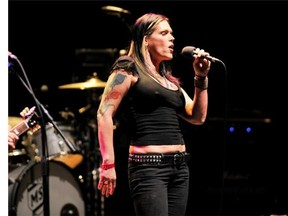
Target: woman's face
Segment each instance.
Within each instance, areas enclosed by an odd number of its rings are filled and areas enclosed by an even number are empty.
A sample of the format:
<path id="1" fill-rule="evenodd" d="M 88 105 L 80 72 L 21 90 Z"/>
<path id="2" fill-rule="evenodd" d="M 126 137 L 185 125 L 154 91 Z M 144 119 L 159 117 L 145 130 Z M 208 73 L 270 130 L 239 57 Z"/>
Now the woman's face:
<path id="1" fill-rule="evenodd" d="M 146 37 L 146 43 L 148 43 L 148 50 L 152 59 L 160 62 L 164 60 L 171 60 L 173 57 L 174 45 L 174 41 L 173 32 L 171 28 L 169 23 L 166 21 L 162 21 L 157 25 L 156 25 L 154 30 L 152 34 Z"/>

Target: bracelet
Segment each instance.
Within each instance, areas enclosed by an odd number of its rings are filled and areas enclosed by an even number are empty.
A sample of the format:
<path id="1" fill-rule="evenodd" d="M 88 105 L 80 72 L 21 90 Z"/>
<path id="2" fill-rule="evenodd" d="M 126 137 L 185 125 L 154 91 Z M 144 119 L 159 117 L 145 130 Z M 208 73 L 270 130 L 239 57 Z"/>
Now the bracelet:
<path id="1" fill-rule="evenodd" d="M 203 89 L 207 89 L 208 87 L 208 78 L 206 75 L 205 77 L 195 76 L 194 79 L 194 86 L 197 88 Z"/>
<path id="2" fill-rule="evenodd" d="M 203 76 L 195 75 L 195 78 L 198 80 L 205 80 L 207 76 Z"/>
<path id="3" fill-rule="evenodd" d="M 101 164 L 100 168 L 105 170 L 110 169 L 115 167 L 115 164 L 113 163 L 111 164 Z"/>

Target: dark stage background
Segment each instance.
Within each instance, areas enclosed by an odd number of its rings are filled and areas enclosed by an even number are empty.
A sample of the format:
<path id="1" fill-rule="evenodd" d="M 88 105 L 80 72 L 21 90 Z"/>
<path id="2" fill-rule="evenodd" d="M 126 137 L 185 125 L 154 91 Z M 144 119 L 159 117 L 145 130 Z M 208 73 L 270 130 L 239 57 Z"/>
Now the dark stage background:
<path id="1" fill-rule="evenodd" d="M 119 50 L 127 48 L 129 39 L 129 27 L 137 17 L 147 12 L 157 12 L 165 14 L 170 18 L 175 38 L 175 57 L 174 61 L 175 75 L 182 78 L 183 85 L 189 94 L 193 95 L 193 74 L 190 67 L 191 61 L 182 58 L 179 54 L 184 46 L 193 46 L 202 48 L 225 63 L 225 67 L 219 63 L 213 63 L 209 77 L 209 107 L 207 122 L 201 126 L 192 126 L 182 122 L 188 150 L 192 155 L 190 166 L 191 175 L 190 194 L 187 215 L 266 215 L 274 213 L 287 213 L 287 153 L 283 150 L 287 142 L 284 129 L 287 121 L 285 77 L 287 72 L 285 52 L 287 45 L 287 12 L 288 6 L 286 2 L 265 2 L 171 1 L 14 1 L 9 1 L 9 50 L 15 54 L 21 62 L 37 98 L 47 109 L 55 121 L 72 125 L 82 140 L 79 146 L 85 156 L 84 164 L 72 171 L 76 177 L 79 173 L 91 179 L 91 166 L 96 168 L 99 161 L 97 142 L 95 136 L 95 112 L 103 89 L 58 89 L 60 85 L 87 81 L 96 71 L 99 78 L 106 82 L 111 64 L 119 54 Z M 129 195 L 126 172 L 127 150 L 127 138 L 125 134 L 125 123 L 120 114 L 115 119 L 115 144 L 118 180 L 115 196 L 102 201 L 93 188 L 93 183 L 88 181 L 81 183 L 88 215 L 101 215 L 101 207 L 106 215 L 134 215 L 133 208 Z M 15 61 L 14 65 L 9 74 L 9 116 L 18 116 L 23 107 L 35 105 L 33 99 L 15 74 L 24 74 Z M 107 13 L 100 8 L 107 5 L 117 6 L 129 11 L 131 14 Z M 93 106 L 82 114 L 78 111 L 87 105 Z M 235 128 L 234 132 L 229 132 L 230 127 Z M 63 112 L 69 115 L 63 117 Z M 247 132 L 249 126 L 252 130 Z"/>

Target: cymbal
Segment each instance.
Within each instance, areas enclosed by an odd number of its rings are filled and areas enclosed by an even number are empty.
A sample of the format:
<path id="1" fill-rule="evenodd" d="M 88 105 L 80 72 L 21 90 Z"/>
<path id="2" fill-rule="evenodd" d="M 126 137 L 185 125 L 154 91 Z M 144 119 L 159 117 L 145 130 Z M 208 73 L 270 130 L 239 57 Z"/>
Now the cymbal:
<path id="1" fill-rule="evenodd" d="M 24 149 L 15 149 L 7 154 L 9 155 L 7 156 L 14 156 L 25 155 L 26 154 L 26 150 Z"/>
<path id="2" fill-rule="evenodd" d="M 8 116 L 8 124 L 12 127 L 14 127 L 15 126 L 23 120 L 21 117 L 15 116 Z"/>
<path id="3" fill-rule="evenodd" d="M 105 88 L 106 84 L 107 83 L 101 80 L 95 76 L 91 78 L 84 82 L 75 83 L 67 84 L 59 86 L 59 89 L 78 89 L 83 90 L 93 88 Z"/>

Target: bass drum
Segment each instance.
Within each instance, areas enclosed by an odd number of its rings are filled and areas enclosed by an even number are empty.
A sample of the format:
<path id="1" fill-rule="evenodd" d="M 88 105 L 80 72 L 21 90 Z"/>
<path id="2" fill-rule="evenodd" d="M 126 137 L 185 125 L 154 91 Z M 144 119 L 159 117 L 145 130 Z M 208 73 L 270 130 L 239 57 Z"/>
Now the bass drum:
<path id="1" fill-rule="evenodd" d="M 30 162 L 30 163 L 17 168 L 9 173 L 9 215 L 26 216 L 44 215 L 44 198 L 42 180 L 42 176 L 41 163 Z M 78 216 L 85 215 L 85 204 L 80 184 L 72 173 L 70 168 L 64 164 L 56 161 L 49 161 L 49 200 L 49 207 L 50 215 L 69 215 Z"/>

